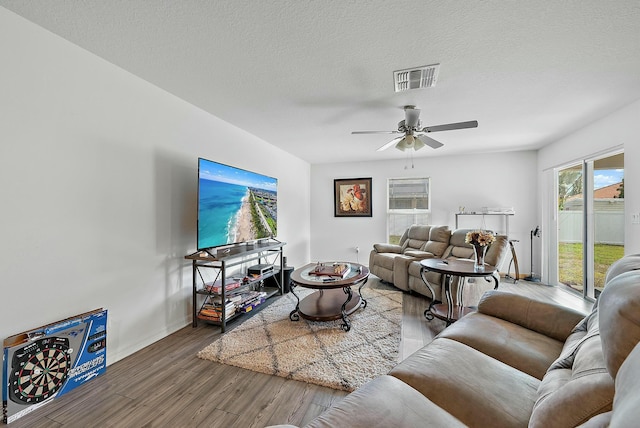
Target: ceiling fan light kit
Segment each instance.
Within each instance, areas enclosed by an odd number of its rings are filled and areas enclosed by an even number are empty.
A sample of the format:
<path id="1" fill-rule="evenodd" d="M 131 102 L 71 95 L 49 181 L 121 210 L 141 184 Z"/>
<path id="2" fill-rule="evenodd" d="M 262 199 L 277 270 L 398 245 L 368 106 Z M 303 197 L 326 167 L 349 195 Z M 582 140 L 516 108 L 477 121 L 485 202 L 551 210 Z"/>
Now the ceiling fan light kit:
<path id="1" fill-rule="evenodd" d="M 478 126 L 478 121 L 471 121 L 461 122 L 432 126 L 423 128 L 419 118 L 421 110 L 412 105 L 404 105 L 405 119 L 398 123 L 398 129 L 395 131 L 353 131 L 352 134 L 392 134 L 401 133 L 405 136 L 396 138 L 377 149 L 377 151 L 383 151 L 394 145 L 396 149 L 403 151 L 410 149 L 418 150 L 427 145 L 432 148 L 436 149 L 444 145 L 436 140 L 427 136 L 426 133 L 470 128 L 474 128 Z"/>
<path id="2" fill-rule="evenodd" d="M 401 141 L 397 143 L 395 147 L 399 150 L 404 151 L 408 149 L 413 148 L 414 139 L 411 136 L 411 140 L 408 135 L 407 137 L 404 137 Z"/>
<path id="3" fill-rule="evenodd" d="M 425 144 L 420 138 L 416 137 L 412 134 L 408 134 L 404 137 L 398 142 L 395 147 L 400 150 L 404 151 L 409 149 L 418 150 L 425 146 Z"/>

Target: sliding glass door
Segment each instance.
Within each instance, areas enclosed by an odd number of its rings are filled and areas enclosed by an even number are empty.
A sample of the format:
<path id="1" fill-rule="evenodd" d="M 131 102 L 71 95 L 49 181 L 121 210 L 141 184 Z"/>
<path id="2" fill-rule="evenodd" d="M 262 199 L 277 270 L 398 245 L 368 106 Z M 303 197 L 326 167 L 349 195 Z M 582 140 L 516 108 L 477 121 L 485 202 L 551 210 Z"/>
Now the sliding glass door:
<path id="1" fill-rule="evenodd" d="M 597 297 L 604 286 L 604 277 L 607 269 L 613 262 L 624 255 L 624 153 L 616 153 L 602 157 L 587 159 L 580 163 L 567 166 L 557 170 L 556 178 L 558 202 L 557 207 L 557 251 L 558 281 L 590 298 Z"/>
<path id="2" fill-rule="evenodd" d="M 584 182 L 583 163 L 572 165 L 557 171 L 558 215 L 558 240 L 557 244 L 558 264 L 558 278 L 559 282 L 581 292 L 584 290 L 584 277 L 583 273 L 584 261 L 584 209 L 583 186 Z"/>

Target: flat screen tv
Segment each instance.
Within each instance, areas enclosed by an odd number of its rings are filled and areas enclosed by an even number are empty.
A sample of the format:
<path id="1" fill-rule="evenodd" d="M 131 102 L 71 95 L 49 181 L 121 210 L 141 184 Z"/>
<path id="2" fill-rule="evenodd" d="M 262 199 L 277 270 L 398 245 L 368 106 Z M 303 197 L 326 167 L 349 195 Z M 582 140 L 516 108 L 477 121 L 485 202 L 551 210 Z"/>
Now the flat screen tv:
<path id="1" fill-rule="evenodd" d="M 264 175 L 208 160 L 199 157 L 198 162 L 198 215 L 197 246 L 199 250 L 275 237 L 277 233 L 277 179 Z"/>

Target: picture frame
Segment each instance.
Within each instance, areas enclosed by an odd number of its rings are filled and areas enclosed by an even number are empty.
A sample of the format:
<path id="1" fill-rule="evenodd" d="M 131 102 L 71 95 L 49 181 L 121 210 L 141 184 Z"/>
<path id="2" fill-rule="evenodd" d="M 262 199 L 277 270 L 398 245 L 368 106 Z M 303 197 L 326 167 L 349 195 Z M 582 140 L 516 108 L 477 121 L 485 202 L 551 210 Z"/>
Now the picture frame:
<path id="1" fill-rule="evenodd" d="M 372 205 L 371 201 L 372 189 L 372 177 L 367 178 L 358 178 L 334 179 L 334 217 L 372 217 Z"/>

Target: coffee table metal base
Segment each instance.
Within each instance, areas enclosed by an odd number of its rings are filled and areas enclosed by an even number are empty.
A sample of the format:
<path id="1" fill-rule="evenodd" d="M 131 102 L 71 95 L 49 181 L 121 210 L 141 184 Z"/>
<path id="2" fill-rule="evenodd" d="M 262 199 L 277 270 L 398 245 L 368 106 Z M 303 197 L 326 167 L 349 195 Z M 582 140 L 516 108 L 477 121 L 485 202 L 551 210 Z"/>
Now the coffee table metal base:
<path id="1" fill-rule="evenodd" d="M 341 289 L 331 289 L 327 290 L 320 290 L 313 293 L 299 301 L 296 307 L 290 314 L 290 319 L 296 321 L 301 317 L 311 321 L 329 321 L 343 319 L 342 329 L 348 332 L 351 328 L 351 323 L 348 316 L 360 308 L 366 307 L 366 300 L 362 299 L 359 293 Z M 297 298 L 294 290 L 292 289 L 293 294 Z"/>
<path id="2" fill-rule="evenodd" d="M 300 316 L 306 319 L 314 321 L 328 321 L 342 318 L 342 310 L 340 310 L 347 297 L 343 290 L 337 289 L 335 290 L 323 290 L 317 291 L 306 297 L 300 301 L 298 309 Z M 348 316 L 357 310 L 362 303 L 362 299 L 358 293 L 353 292 L 350 300 L 346 303 L 344 311 Z"/>
<path id="3" fill-rule="evenodd" d="M 347 333 L 351 328 L 351 323 L 347 316 L 360 308 L 365 309 L 368 303 L 362 296 L 361 290 L 368 280 L 369 272 L 368 268 L 358 263 L 345 263 L 349 270 L 342 278 L 319 277 L 308 273 L 317 268 L 319 264 L 312 263 L 293 272 L 291 278 L 291 291 L 297 301 L 295 309 L 288 316 L 293 321 L 299 321 L 300 317 L 313 321 L 328 321 L 342 319 L 341 328 Z M 296 293 L 297 286 L 317 290 L 302 300 Z M 334 267 L 341 263 L 333 263 Z M 357 286 L 357 292 L 353 289 Z"/>

